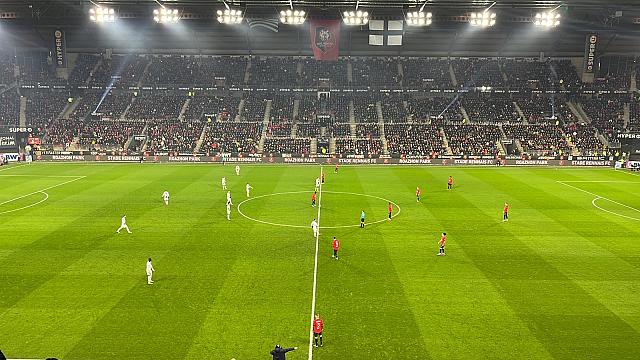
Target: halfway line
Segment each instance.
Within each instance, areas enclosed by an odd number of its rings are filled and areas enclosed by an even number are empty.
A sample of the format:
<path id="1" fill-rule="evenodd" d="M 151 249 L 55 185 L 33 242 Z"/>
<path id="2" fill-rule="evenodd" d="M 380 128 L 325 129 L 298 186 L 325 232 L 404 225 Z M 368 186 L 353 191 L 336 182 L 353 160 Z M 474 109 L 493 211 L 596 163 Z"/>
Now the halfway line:
<path id="1" fill-rule="evenodd" d="M 318 250 L 320 227 L 321 204 L 322 188 L 322 181 L 320 181 L 319 191 L 318 198 L 318 211 L 317 215 L 318 231 L 316 235 L 315 244 L 314 274 L 313 279 L 312 297 L 311 314 L 310 320 L 309 341 L 308 359 L 311 360 L 313 357 L 313 323 L 315 311 L 316 299 L 317 276 L 318 262 Z M 320 177 L 317 179 L 322 179 L 322 166 L 320 166 Z"/>

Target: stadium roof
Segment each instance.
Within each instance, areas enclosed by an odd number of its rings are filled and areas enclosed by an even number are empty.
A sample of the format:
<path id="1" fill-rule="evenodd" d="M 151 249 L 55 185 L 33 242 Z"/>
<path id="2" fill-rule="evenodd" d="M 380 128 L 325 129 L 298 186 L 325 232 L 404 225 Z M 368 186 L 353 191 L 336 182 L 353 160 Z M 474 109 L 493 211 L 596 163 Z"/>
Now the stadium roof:
<path id="1" fill-rule="evenodd" d="M 638 0 L 567 0 L 563 1 L 555 0 L 503 0 L 496 2 L 494 6 L 500 8 L 546 8 L 560 5 L 574 7 L 598 9 L 604 7 L 639 7 Z M 406 8 L 424 5 L 425 0 L 295 0 L 292 4 L 301 7 L 325 9 L 334 8 L 345 8 L 354 7 L 357 2 L 361 8 Z M 490 6 L 495 1 L 485 0 L 426 0 L 429 8 L 476 8 Z M 86 0 L 33 0 L 29 1 L 19 0 L 0 0 L 0 6 L 29 6 L 34 5 L 65 6 L 76 6 L 91 2 Z M 228 4 L 238 6 L 267 7 L 281 7 L 290 5 L 290 0 L 228 0 Z M 209 0 L 167 0 L 159 2 L 167 5 L 190 6 L 211 6 L 222 5 L 222 0 L 215 1 Z M 158 6 L 154 0 L 96 0 L 95 3 L 123 6 Z"/>

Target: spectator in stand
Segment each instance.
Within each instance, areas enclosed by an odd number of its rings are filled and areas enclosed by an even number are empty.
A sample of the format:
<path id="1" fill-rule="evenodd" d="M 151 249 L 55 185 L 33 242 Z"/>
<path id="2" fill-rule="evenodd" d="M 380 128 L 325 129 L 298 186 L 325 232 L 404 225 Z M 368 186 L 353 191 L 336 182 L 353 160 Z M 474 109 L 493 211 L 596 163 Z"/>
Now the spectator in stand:
<path id="1" fill-rule="evenodd" d="M 428 156 L 433 157 L 445 152 L 442 136 L 438 127 L 434 125 L 420 124 L 384 124 L 386 141 L 389 154 L 413 156 Z"/>
<path id="2" fill-rule="evenodd" d="M 502 138 L 501 133 L 499 128 L 494 125 L 480 125 L 475 124 L 471 125 L 450 125 L 444 126 L 444 132 L 448 141 L 450 149 L 454 155 L 485 156 L 495 156 L 498 152 L 496 142 Z"/>

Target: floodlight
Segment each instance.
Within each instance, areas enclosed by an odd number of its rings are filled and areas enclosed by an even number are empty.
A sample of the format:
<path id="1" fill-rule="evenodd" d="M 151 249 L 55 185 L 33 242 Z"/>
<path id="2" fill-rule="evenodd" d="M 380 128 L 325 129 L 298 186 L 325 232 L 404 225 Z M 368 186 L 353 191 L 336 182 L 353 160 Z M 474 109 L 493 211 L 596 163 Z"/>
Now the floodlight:
<path id="1" fill-rule="evenodd" d="M 549 28 L 558 26 L 560 23 L 561 15 L 556 13 L 553 11 L 548 11 L 550 12 L 536 13 L 533 22 L 535 26 Z"/>
<path id="2" fill-rule="evenodd" d="M 238 9 L 227 8 L 223 10 L 221 9 L 216 11 L 217 19 L 219 23 L 228 24 L 240 24 L 243 19 L 243 12 Z"/>
<path id="3" fill-rule="evenodd" d="M 366 25 L 369 21 L 369 15 L 367 11 L 355 10 L 357 11 L 345 11 L 343 14 L 343 20 L 346 25 Z"/>
<path id="4" fill-rule="evenodd" d="M 98 23 L 110 23 L 116 21 L 116 16 L 115 9 L 111 8 L 108 8 L 100 6 L 95 6 L 89 9 L 89 17 L 90 21 Z"/>
<path id="5" fill-rule="evenodd" d="M 306 12 L 302 10 L 287 9 L 280 11 L 280 22 L 284 24 L 299 25 L 304 23 L 306 19 Z"/>
<path id="6" fill-rule="evenodd" d="M 153 18 L 155 22 L 160 23 L 174 23 L 178 22 L 180 18 L 178 9 L 171 9 L 166 7 L 162 7 L 157 9 L 154 9 L 153 14 Z"/>
<path id="7" fill-rule="evenodd" d="M 406 19 L 407 25 L 412 26 L 428 26 L 432 24 L 432 12 L 414 11 L 415 12 L 410 12 L 406 14 Z"/>
<path id="8" fill-rule="evenodd" d="M 487 27 L 494 26 L 496 22 L 496 17 L 497 19 L 496 13 L 485 11 L 481 12 L 474 12 L 470 13 L 469 17 L 469 21 L 472 26 Z"/>

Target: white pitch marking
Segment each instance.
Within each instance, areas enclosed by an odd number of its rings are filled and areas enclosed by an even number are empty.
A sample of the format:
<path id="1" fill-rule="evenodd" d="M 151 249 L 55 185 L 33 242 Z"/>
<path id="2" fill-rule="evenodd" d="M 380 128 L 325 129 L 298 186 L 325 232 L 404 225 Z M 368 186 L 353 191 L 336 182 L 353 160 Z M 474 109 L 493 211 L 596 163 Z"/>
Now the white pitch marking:
<path id="1" fill-rule="evenodd" d="M 309 335 L 309 342 L 308 359 L 312 360 L 313 354 L 312 347 L 313 349 L 313 323 L 315 311 L 316 301 L 317 276 L 318 264 L 318 251 L 320 228 L 321 203 L 322 191 L 322 181 L 319 187 L 317 220 L 318 224 L 318 231 L 315 238 L 315 253 L 314 266 L 313 285 L 312 294 L 311 315 Z M 320 166 L 320 176 L 321 178 L 323 173 L 322 166 Z"/>
<path id="2" fill-rule="evenodd" d="M 604 199 L 601 197 L 597 197 L 592 200 L 592 205 L 598 209 L 614 215 L 622 217 L 633 220 L 640 221 L 640 219 L 638 218 L 628 216 L 621 214 L 602 208 L 597 205 L 596 206 L 596 201 L 600 199 Z M 631 208 L 637 211 L 639 211 L 637 209 L 633 208 Z M 607 199 L 605 198 L 605 200 L 609 200 Z"/>
<path id="3" fill-rule="evenodd" d="M 595 197 L 592 201 L 592 205 L 597 208 L 606 212 L 619 216 L 640 221 L 640 219 L 635 219 L 637 218 L 630 217 L 610 211 L 603 209 L 595 204 L 596 200 L 603 199 L 618 205 L 635 211 L 640 213 L 640 210 L 627 205 L 605 197 L 577 187 L 566 183 L 562 181 L 557 181 L 557 182 L 582 192 L 586 193 Z"/>
<path id="4" fill-rule="evenodd" d="M 305 225 L 296 225 L 275 223 L 261 220 L 250 217 L 243 213 L 240 208 L 244 203 L 255 199 L 272 196 L 289 194 L 310 193 L 313 191 L 292 191 L 290 192 L 283 192 L 261 195 L 244 200 L 238 204 L 237 209 L 238 213 L 247 219 L 263 224 L 275 226 L 297 228 L 309 228 Z M 395 206 L 398 210 L 395 214 L 391 214 L 393 219 L 400 214 L 401 210 L 400 206 L 393 201 L 373 195 L 338 191 L 324 191 L 325 193 L 336 194 L 345 194 L 352 195 L 369 197 L 389 202 Z M 359 227 L 360 223 L 352 225 L 324 226 L 318 228 L 331 229 L 342 228 Z M 386 222 L 387 218 L 384 219 L 368 223 L 370 225 Z"/>
<path id="5" fill-rule="evenodd" d="M 59 184 L 47 187 L 43 189 L 38 190 L 31 193 L 20 196 L 0 203 L 0 206 L 9 203 L 29 196 L 38 193 L 44 192 L 47 190 L 52 189 L 69 183 L 85 178 L 83 177 L 79 177 L 74 179 L 73 179 Z"/>
<path id="6" fill-rule="evenodd" d="M 28 174 L 0 174 L 0 177 L 24 177 L 45 178 L 83 178 L 87 176 L 64 175 L 48 175 Z"/>
<path id="7" fill-rule="evenodd" d="M 9 167 L 2 169 L 0 169 L 0 172 L 9 170 L 17 168 L 24 166 L 28 165 L 27 164 L 23 164 L 21 165 L 9 166 Z"/>
<path id="8" fill-rule="evenodd" d="M 562 181 L 558 181 L 556 182 L 567 183 L 623 183 L 640 184 L 640 182 L 634 181 L 611 180 L 564 180 Z"/>
<path id="9" fill-rule="evenodd" d="M 41 200 L 32 204 L 15 209 L 6 211 L 0 212 L 0 215 L 17 211 L 29 208 L 37 205 L 47 200 L 49 197 L 48 193 L 47 193 L 43 191 L 38 192 L 45 195 L 45 197 Z"/>

